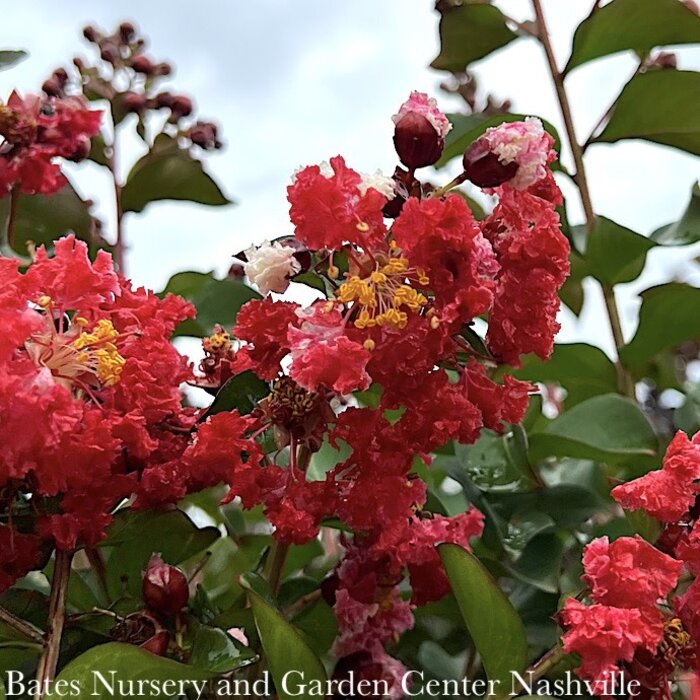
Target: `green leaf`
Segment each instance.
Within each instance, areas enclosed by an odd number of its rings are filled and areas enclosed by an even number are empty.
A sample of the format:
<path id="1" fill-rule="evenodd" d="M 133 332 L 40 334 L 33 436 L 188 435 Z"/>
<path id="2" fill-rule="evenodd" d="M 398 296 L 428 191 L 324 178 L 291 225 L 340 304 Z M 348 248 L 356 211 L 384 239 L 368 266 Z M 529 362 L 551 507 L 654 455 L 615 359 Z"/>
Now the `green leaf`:
<path id="1" fill-rule="evenodd" d="M 584 253 L 586 272 L 601 282 L 611 285 L 633 281 L 640 275 L 644 268 L 648 251 L 657 245 L 655 242 L 603 216 L 597 216 L 594 228 L 590 234 L 582 239 L 586 241 Z"/>
<path id="2" fill-rule="evenodd" d="M 268 666 L 275 683 L 278 699 L 285 700 L 304 695 L 303 690 L 300 690 L 300 683 L 307 684 L 319 683 L 321 688 L 326 686 L 327 678 L 323 665 L 316 654 L 310 648 L 297 629 L 288 622 L 281 613 L 260 595 L 249 588 L 248 595 Z"/>
<path id="3" fill-rule="evenodd" d="M 570 274 L 559 291 L 559 296 L 562 302 L 578 317 L 581 313 L 585 299 L 585 293 L 582 282 L 587 275 L 585 263 L 584 259 L 572 248 L 570 255 Z"/>
<path id="4" fill-rule="evenodd" d="M 591 60 L 626 50 L 632 50 L 643 54 L 658 46 L 676 45 L 700 42 L 700 17 L 677 0 L 615 0 L 595 12 L 578 26 L 574 36 L 571 56 L 565 69 L 565 73 Z"/>
<path id="5" fill-rule="evenodd" d="M 165 561 L 174 566 L 204 551 L 214 543 L 221 535 L 216 527 L 198 528 L 185 513 L 179 510 L 151 512 L 123 510 L 118 513 L 108 531 L 108 538 L 99 546 L 112 548 L 107 563 L 107 580 L 109 590 L 113 597 L 118 597 L 125 590 L 138 599 L 140 596 L 141 576 L 152 553 L 160 553 Z"/>
<path id="6" fill-rule="evenodd" d="M 28 57 L 28 53 L 23 50 L 0 50 L 0 70 L 4 70 L 10 68 Z"/>
<path id="7" fill-rule="evenodd" d="M 188 151 L 180 148 L 175 140 L 162 134 L 156 141 L 151 151 L 140 159 L 133 167 L 122 190 L 122 206 L 125 211 L 141 212 L 151 202 L 159 200 L 173 200 L 190 201 L 213 206 L 219 206 L 231 203 L 221 191 L 218 185 L 204 170 L 201 162 L 193 158 Z"/>
<path id="8" fill-rule="evenodd" d="M 245 371 L 231 378 L 221 387 L 212 404 L 200 420 L 205 420 L 210 416 L 222 412 L 237 410 L 242 415 L 250 413 L 261 399 L 269 394 L 269 385 L 251 371 Z"/>
<path id="9" fill-rule="evenodd" d="M 484 567 L 474 555 L 454 544 L 441 544 L 438 549 L 463 618 L 481 658 L 488 679 L 502 682 L 504 687 L 509 687 L 512 671 L 522 672 L 527 662 L 528 648 L 526 635 L 523 623 L 505 595 Z"/>
<path id="10" fill-rule="evenodd" d="M 499 9 L 492 5 L 482 3 L 478 4 L 468 1 L 461 5 L 449 7 L 442 11 L 439 27 L 441 47 L 440 53 L 430 65 L 435 69 L 456 72 L 461 72 L 473 62 L 485 57 L 497 49 L 506 45 L 518 37 L 506 24 L 505 18 Z"/>
<path id="11" fill-rule="evenodd" d="M 700 120 L 696 117 L 700 111 L 700 73 L 692 71 L 659 70 L 637 75 L 626 85 L 615 103 L 611 117 L 603 131 L 593 142 L 615 142 L 626 139 L 642 139 L 680 149 L 700 156 Z"/>
<path id="12" fill-rule="evenodd" d="M 197 309 L 197 319 L 189 319 L 178 326 L 173 336 L 184 336 L 203 337 L 210 334 L 215 324 L 219 323 L 227 329 L 233 328 L 239 310 L 249 300 L 262 298 L 259 293 L 239 280 L 226 279 L 220 280 L 215 278 L 212 273 L 205 273 L 193 271 L 186 271 L 173 275 L 159 296 L 163 296 L 167 293 L 177 294 L 191 301 Z"/>
<path id="13" fill-rule="evenodd" d="M 559 580 L 561 572 L 563 549 L 562 540 L 554 533 L 545 533 L 531 540 L 525 548 L 514 567 L 507 567 L 512 574 L 520 580 L 548 593 L 557 593 L 559 589 Z"/>
<path id="14" fill-rule="evenodd" d="M 700 337 L 700 289 L 681 283 L 670 283 L 650 288 L 641 293 L 642 303 L 639 315 L 639 325 L 631 342 L 621 350 L 621 359 L 626 366 L 637 367 L 666 348 L 673 347 L 687 340 Z"/>
<path id="15" fill-rule="evenodd" d="M 569 409 L 574 405 L 599 394 L 614 393 L 617 388 L 617 377 L 614 365 L 604 352 L 597 347 L 583 343 L 573 343 L 569 344 L 556 344 L 551 358 L 545 362 L 533 355 L 527 356 L 521 369 L 513 373 L 517 378 L 541 383 L 556 382 L 567 390 L 566 405 Z"/>
<path id="16" fill-rule="evenodd" d="M 530 115 L 511 113 L 486 117 L 482 114 L 469 115 L 453 114 L 446 115 L 454 126 L 447 135 L 445 141 L 445 146 L 442 155 L 434 167 L 439 168 L 444 166 L 455 157 L 461 157 L 469 145 L 484 133 L 489 128 L 505 123 L 525 120 Z M 548 121 L 542 120 L 543 127 L 554 137 L 554 147 L 556 151 L 560 152 L 561 142 L 557 129 Z"/>
<path id="17" fill-rule="evenodd" d="M 651 425 L 646 417 L 633 402 L 616 394 L 606 394 L 591 398 L 575 406 L 552 421 L 545 429 L 530 436 L 531 454 L 535 460 L 565 456 L 597 460 L 612 464 L 628 461 L 632 458 L 638 462 L 640 458 L 656 456 L 658 448 L 658 441 Z"/>
<path id="18" fill-rule="evenodd" d="M 684 212 L 679 220 L 658 229 L 651 234 L 651 239 L 662 245 L 676 246 L 689 245 L 700 241 L 700 184 L 696 183 L 692 190 L 690 200 Z"/>
<path id="19" fill-rule="evenodd" d="M 130 681 L 135 682 L 142 681 L 146 684 L 143 693 L 138 693 L 144 697 L 165 697 L 166 693 L 157 693 L 155 683 L 162 687 L 163 681 L 182 681 L 187 689 L 194 691 L 194 696 L 213 677 L 213 673 L 176 662 L 150 653 L 132 645 L 119 643 L 109 643 L 94 647 L 72 661 L 61 671 L 56 680 L 65 682 L 68 688 L 72 684 L 81 689 L 80 697 L 91 697 L 101 699 L 124 700 L 135 696 L 128 690 Z M 125 684 L 125 693 L 119 692 L 118 681 Z"/>
<path id="20" fill-rule="evenodd" d="M 202 625 L 197 630 L 194 639 L 190 657 L 188 663 L 198 669 L 218 673 L 227 673 L 249 664 L 254 656 L 253 652 L 236 641 L 223 630 Z"/>
<path id="21" fill-rule="evenodd" d="M 14 226 L 14 251 L 26 256 L 28 240 L 39 244 L 51 245 L 55 239 L 73 231 L 80 240 L 90 240 L 92 221 L 88 206 L 68 182 L 63 188 L 53 195 L 32 195 L 18 194 L 17 210 Z M 0 231 L 5 232 L 9 214 L 11 196 L 0 198 Z"/>

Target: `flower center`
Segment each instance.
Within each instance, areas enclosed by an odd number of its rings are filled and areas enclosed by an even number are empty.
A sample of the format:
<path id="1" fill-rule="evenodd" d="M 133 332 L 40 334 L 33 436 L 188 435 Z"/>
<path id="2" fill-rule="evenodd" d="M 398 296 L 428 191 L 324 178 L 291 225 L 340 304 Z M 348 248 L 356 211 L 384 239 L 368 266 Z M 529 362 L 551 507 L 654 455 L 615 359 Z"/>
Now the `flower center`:
<path id="1" fill-rule="evenodd" d="M 70 388 L 82 389 L 111 387 L 118 383 L 126 361 L 120 354 L 115 343 L 120 336 L 110 320 L 104 319 L 98 321 L 89 332 L 85 329 L 89 322 L 81 317 L 75 317 L 64 330 L 63 319 L 59 319 L 59 329 L 53 317 L 51 300 L 43 296 L 38 302 L 47 312 L 45 329 L 33 335 L 25 344 L 28 354 L 38 366 L 48 368 L 56 380 Z"/>
<path id="2" fill-rule="evenodd" d="M 423 286 L 429 284 L 429 279 L 422 270 L 410 268 L 407 259 L 396 254 L 396 250 L 393 246 L 388 260 L 382 261 L 378 258 L 374 263 L 374 268 L 368 276 L 351 275 L 338 289 L 337 296 L 340 301 L 346 304 L 353 302 L 357 304 L 359 311 L 354 322 L 355 327 L 361 329 L 387 325 L 403 329 L 408 323 L 408 315 L 404 308 L 415 313 L 428 303 L 426 296 L 412 287 L 411 283 Z"/>

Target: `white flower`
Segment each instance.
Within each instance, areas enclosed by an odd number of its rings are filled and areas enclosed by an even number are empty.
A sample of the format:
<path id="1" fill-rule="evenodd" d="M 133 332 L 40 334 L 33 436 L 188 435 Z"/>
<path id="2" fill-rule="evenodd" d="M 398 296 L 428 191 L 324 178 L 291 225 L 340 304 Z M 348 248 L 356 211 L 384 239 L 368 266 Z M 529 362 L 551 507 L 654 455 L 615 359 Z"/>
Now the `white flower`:
<path id="1" fill-rule="evenodd" d="M 394 180 L 390 177 L 385 176 L 379 168 L 374 174 L 362 174 L 362 180 L 359 186 L 360 194 L 364 195 L 368 189 L 372 188 L 376 190 L 388 200 L 392 200 L 396 196 Z"/>
<path id="2" fill-rule="evenodd" d="M 300 271 L 301 266 L 294 256 L 294 250 L 277 242 L 271 244 L 269 241 L 264 241 L 259 247 L 254 246 L 245 251 L 248 261 L 244 266 L 246 275 L 251 283 L 257 286 L 261 293 L 266 295 L 272 292 L 282 293 L 286 291 L 289 285 L 289 278 Z"/>

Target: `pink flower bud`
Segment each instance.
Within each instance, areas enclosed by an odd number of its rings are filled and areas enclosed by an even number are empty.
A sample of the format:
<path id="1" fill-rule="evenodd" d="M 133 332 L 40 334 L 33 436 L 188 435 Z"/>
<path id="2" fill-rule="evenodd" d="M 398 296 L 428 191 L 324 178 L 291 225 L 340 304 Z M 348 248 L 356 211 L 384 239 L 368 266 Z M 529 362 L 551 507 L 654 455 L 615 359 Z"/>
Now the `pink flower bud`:
<path id="1" fill-rule="evenodd" d="M 463 159 L 463 166 L 468 179 L 478 187 L 496 187 L 512 179 L 515 175 L 519 167 L 518 163 L 514 161 L 505 164 L 500 161 L 498 155 L 492 151 L 486 139 L 482 137 L 473 142 L 466 150 Z"/>
<path id="2" fill-rule="evenodd" d="M 142 586 L 142 596 L 145 603 L 154 612 L 170 617 L 180 612 L 187 604 L 189 597 L 189 590 L 187 580 L 182 571 L 165 563 L 158 554 L 153 554 L 144 575 Z"/>
<path id="3" fill-rule="evenodd" d="M 438 108 L 435 100 L 430 98 L 424 93 L 412 92 L 409 98 L 392 118 L 395 124 L 394 143 L 398 155 L 402 163 L 411 169 L 432 165 L 439 159 L 444 147 L 444 138 L 451 128 L 451 124 Z"/>

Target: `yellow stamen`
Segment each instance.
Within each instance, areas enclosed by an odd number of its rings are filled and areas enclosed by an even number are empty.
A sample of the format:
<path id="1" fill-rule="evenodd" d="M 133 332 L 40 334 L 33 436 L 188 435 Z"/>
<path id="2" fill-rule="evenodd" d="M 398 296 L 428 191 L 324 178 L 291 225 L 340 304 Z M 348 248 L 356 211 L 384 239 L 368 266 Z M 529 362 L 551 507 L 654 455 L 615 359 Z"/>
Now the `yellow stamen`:
<path id="1" fill-rule="evenodd" d="M 370 351 L 374 350 L 376 346 L 375 341 L 370 338 L 369 338 L 364 341 L 363 346 L 366 350 Z"/>

